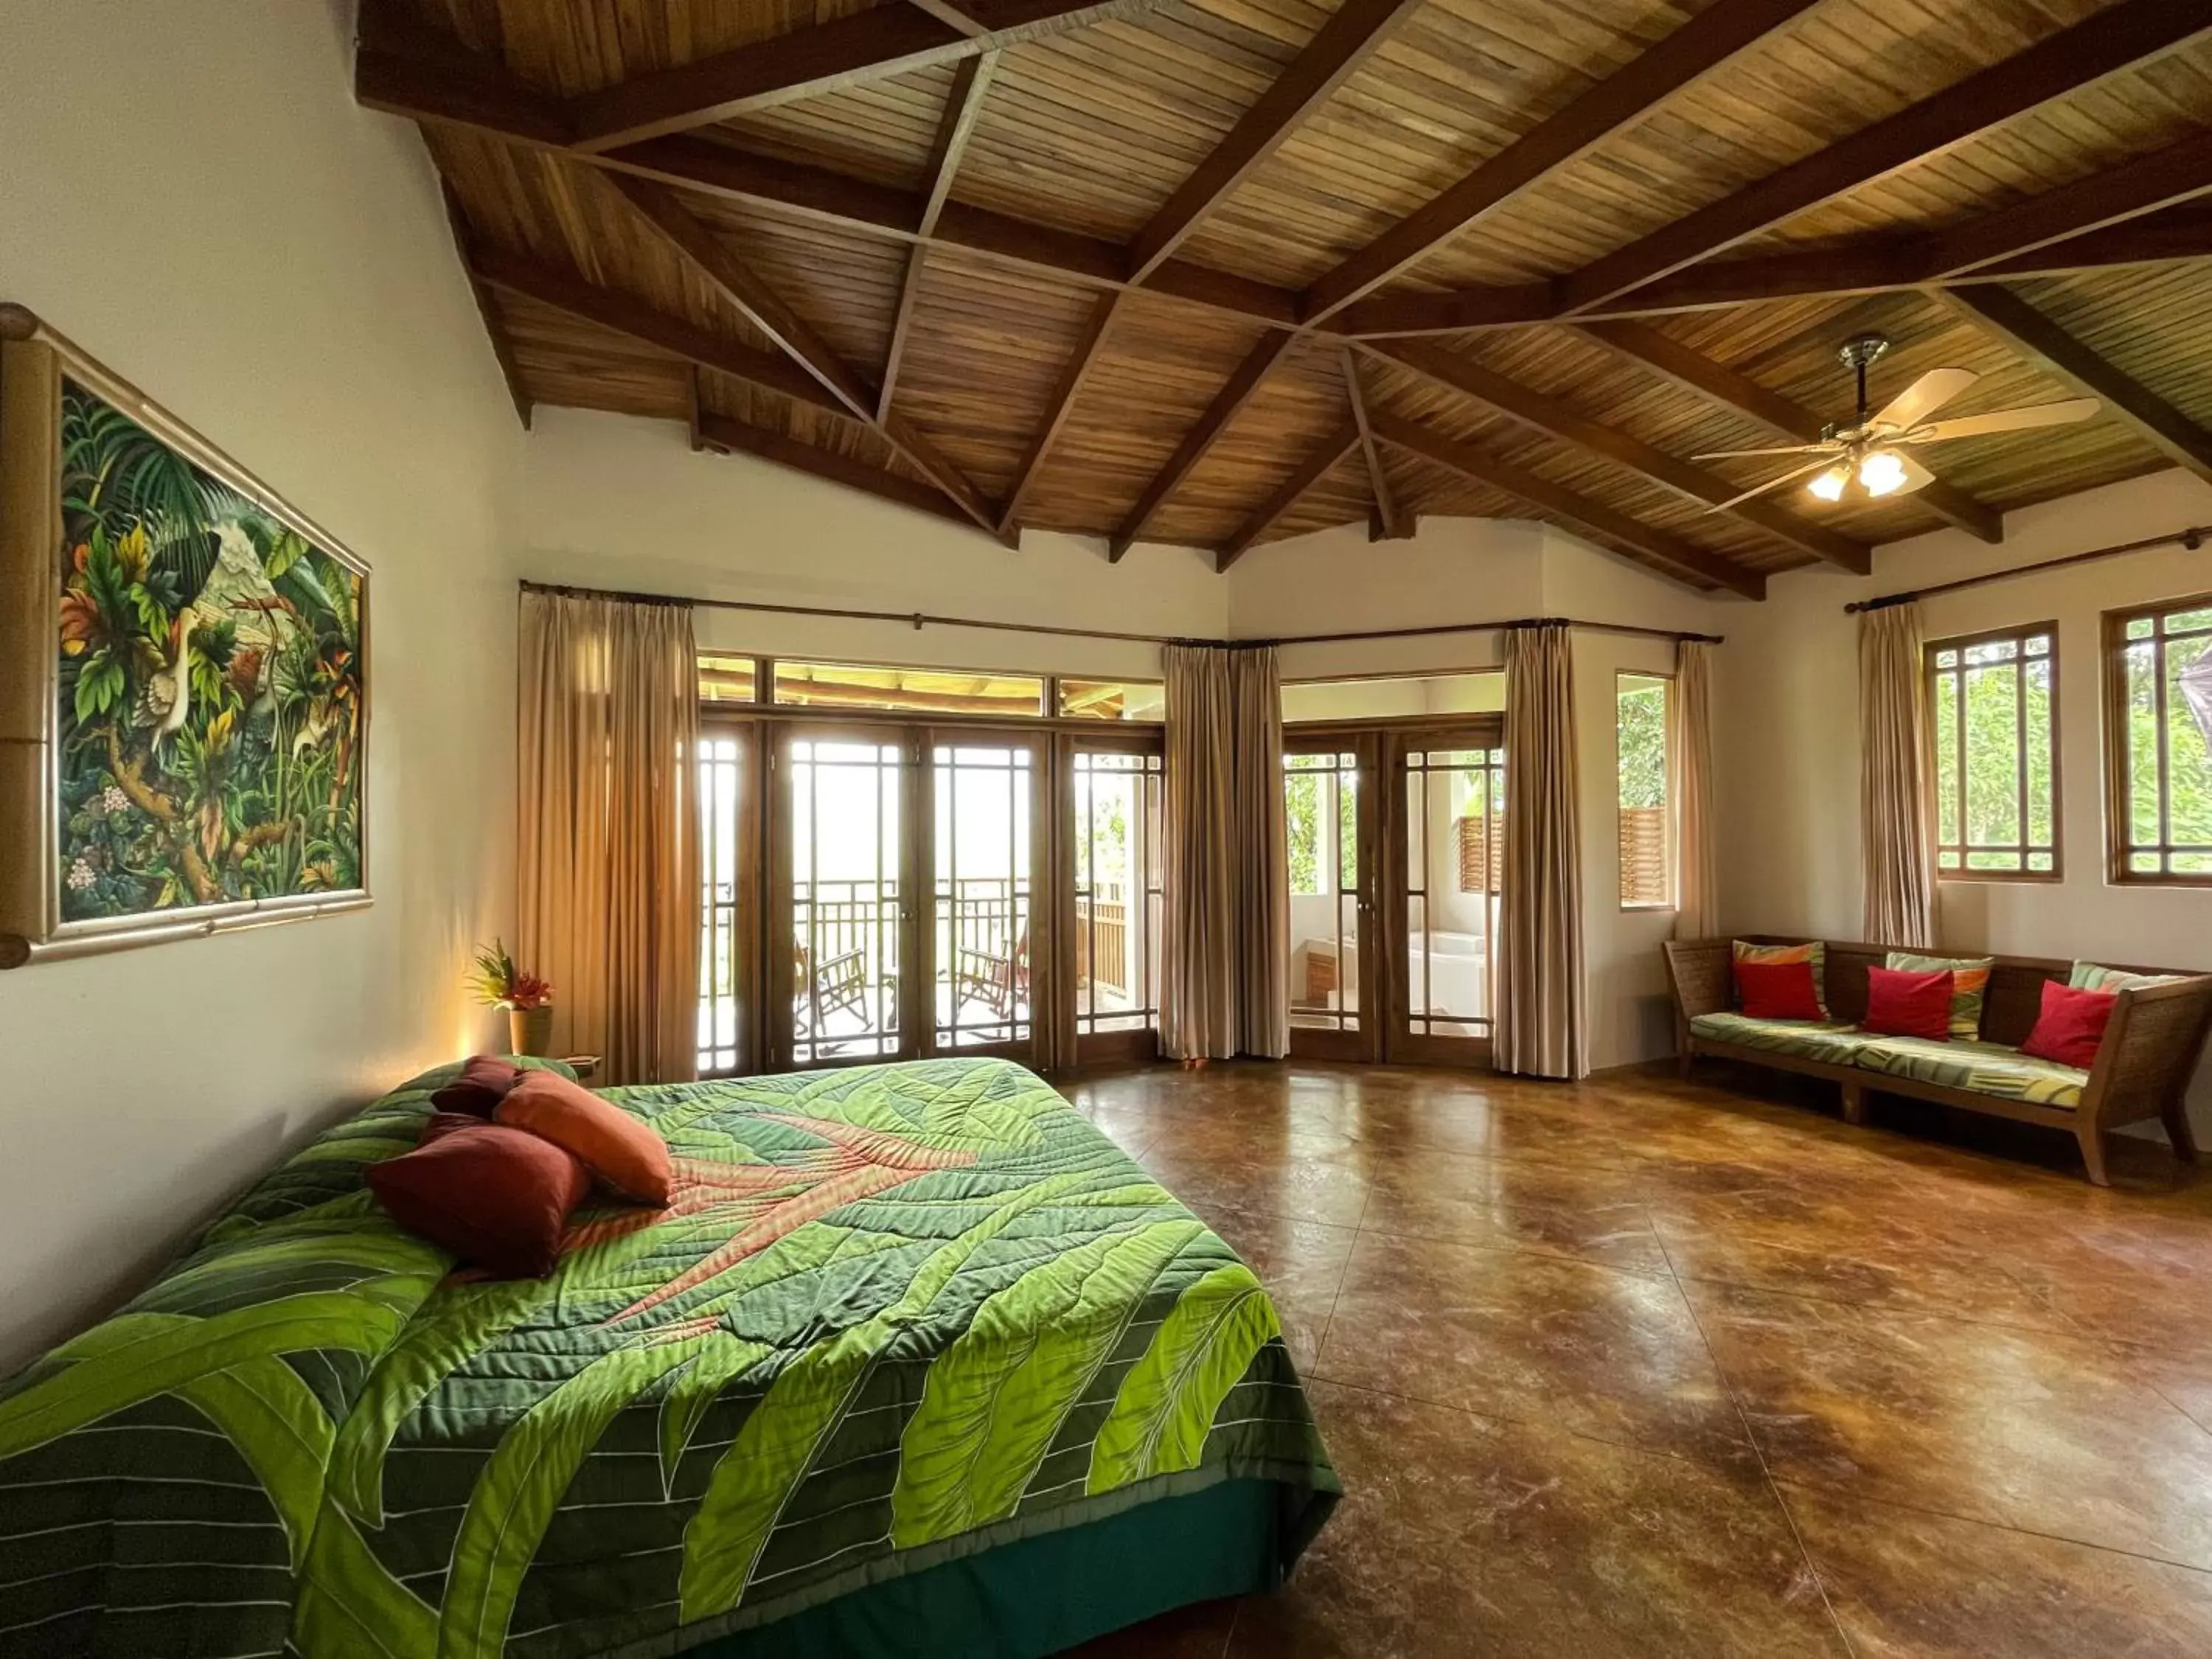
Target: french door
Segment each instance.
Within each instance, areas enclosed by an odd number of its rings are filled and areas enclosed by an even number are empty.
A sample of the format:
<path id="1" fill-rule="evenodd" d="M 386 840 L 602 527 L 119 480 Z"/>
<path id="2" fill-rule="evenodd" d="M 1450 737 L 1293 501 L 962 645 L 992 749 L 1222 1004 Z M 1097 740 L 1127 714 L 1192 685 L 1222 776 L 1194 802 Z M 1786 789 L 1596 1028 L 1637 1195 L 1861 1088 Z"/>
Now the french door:
<path id="1" fill-rule="evenodd" d="M 1500 728 L 1495 719 L 1428 730 L 1392 730 L 1386 739 L 1393 784 L 1384 842 L 1382 921 L 1391 940 L 1382 1057 L 1395 1062 L 1477 1063 L 1489 1057 L 1497 951 L 1504 799 L 1504 763 Z"/>
<path id="2" fill-rule="evenodd" d="M 1032 1060 L 1037 1049 L 1033 968 L 1043 946 L 1036 896 L 1045 890 L 1042 811 L 1046 749 L 1042 736 L 892 724 L 833 725 L 810 721 L 774 727 L 768 862 L 765 1064 L 798 1069 L 946 1053 L 995 1053 Z"/>
<path id="3" fill-rule="evenodd" d="M 1095 737 L 1063 736 L 1060 782 L 1060 873 L 1055 885 L 1063 902 L 1058 984 L 1073 988 L 1072 1005 L 1055 1051 L 1079 1066 L 1139 1061 L 1156 1054 L 1163 910 L 1161 830 L 1164 781 L 1163 751 L 1158 735 Z"/>
<path id="4" fill-rule="evenodd" d="M 1382 988 L 1374 872 L 1378 827 L 1373 781 L 1379 739 L 1374 732 L 1285 734 L 1283 788 L 1290 892 L 1290 928 L 1287 940 L 1291 1054 L 1351 1061 L 1376 1059 Z"/>

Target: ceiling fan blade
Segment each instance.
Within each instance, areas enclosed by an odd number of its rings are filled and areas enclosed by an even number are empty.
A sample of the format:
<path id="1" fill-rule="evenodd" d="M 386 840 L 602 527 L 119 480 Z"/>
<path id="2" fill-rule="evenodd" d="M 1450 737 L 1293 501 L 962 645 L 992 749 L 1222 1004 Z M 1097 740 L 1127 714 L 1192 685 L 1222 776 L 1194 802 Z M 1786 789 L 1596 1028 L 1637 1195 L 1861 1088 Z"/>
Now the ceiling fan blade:
<path id="1" fill-rule="evenodd" d="M 1697 460 L 1742 457 L 1840 452 L 1840 447 L 1820 443 L 1700 453 L 1691 458 Z"/>
<path id="2" fill-rule="evenodd" d="M 1918 491 L 1935 481 L 1935 475 L 1908 453 L 1898 453 L 1898 459 L 1904 470 L 1905 482 L 1881 499 L 1891 499 Z"/>
<path id="3" fill-rule="evenodd" d="M 1979 377 L 1975 372 L 1958 368 L 1944 368 L 1928 371 L 1871 417 L 1870 425 L 1906 429 L 1920 423 L 1936 409 L 1960 395 L 1974 385 Z"/>
<path id="4" fill-rule="evenodd" d="M 2097 398 L 2086 398 L 2006 410 L 1925 424 L 1904 434 L 1903 441 L 1919 444 L 2082 422 L 2093 417 L 2102 405 Z"/>
<path id="5" fill-rule="evenodd" d="M 1709 514 L 1726 511 L 1809 474 L 1825 470 L 1833 463 L 1825 453 L 1820 459 L 1778 476 L 1726 501 L 1714 504 L 1707 509 Z"/>

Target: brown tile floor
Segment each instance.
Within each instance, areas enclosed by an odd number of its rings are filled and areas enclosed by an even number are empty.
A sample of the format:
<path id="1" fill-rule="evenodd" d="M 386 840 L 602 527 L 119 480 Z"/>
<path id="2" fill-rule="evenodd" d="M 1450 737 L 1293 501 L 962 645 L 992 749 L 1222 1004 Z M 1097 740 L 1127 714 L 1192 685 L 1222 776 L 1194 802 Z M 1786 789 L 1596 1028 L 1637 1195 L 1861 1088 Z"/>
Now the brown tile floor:
<path id="1" fill-rule="evenodd" d="M 2152 1659 L 2212 1655 L 2212 1176 L 2180 1170 L 2160 1145 L 2122 1144 L 2113 1191 L 2083 1182 L 2069 1139 L 1903 1102 L 1877 1103 L 1875 1128 L 1844 1127 L 1820 1085 L 1707 1062 L 1690 1084 L 1654 1073 L 1612 1073 L 1573 1088 L 1455 1073 L 1303 1065 L 1161 1068 L 1067 1081 L 1068 1097 L 1238 1249 L 1272 1289 L 1348 1495 L 1285 1592 L 1188 1610 L 1084 1649 L 1087 1659 L 1432 1656 L 1960 1656 Z"/>

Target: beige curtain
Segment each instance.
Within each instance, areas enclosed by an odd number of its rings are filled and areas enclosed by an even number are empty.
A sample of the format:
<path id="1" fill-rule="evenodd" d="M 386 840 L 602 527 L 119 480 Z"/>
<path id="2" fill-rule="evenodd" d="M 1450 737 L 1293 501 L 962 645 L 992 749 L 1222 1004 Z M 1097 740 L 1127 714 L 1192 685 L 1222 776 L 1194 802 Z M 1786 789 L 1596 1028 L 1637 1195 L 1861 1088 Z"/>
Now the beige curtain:
<path id="1" fill-rule="evenodd" d="M 1589 1071 L 1579 837 L 1577 733 L 1570 629 L 1561 622 L 1514 628 L 1506 637 L 1506 776 L 1501 931 L 1498 963 L 1493 1058 L 1499 1071 L 1556 1078 L 1580 1078 Z"/>
<path id="2" fill-rule="evenodd" d="M 1288 880 L 1282 787 L 1282 741 L 1279 672 L 1275 650 L 1176 646 L 1164 651 L 1166 690 L 1161 1045 L 1172 1058 L 1280 1057 L 1288 1050 Z"/>
<path id="3" fill-rule="evenodd" d="M 522 595 L 520 662 L 520 963 L 553 984 L 556 1051 L 602 1055 L 599 1079 L 614 1083 L 686 1081 L 696 1074 L 700 887 L 695 773 L 698 727 L 696 659 L 689 607 L 530 592 Z"/>
<path id="4" fill-rule="evenodd" d="M 1859 637 L 1864 936 L 1870 943 L 1923 950 L 1934 945 L 1933 834 L 1933 771 L 1926 716 L 1921 614 L 1917 604 L 1911 602 L 1861 612 Z"/>
<path id="5" fill-rule="evenodd" d="M 1673 807 L 1675 841 L 1677 937 L 1687 939 L 1713 937 L 1719 930 L 1712 744 L 1711 726 L 1712 646 L 1710 642 L 1686 640 L 1677 642 L 1675 691 L 1670 705 L 1674 727 L 1669 749 L 1669 799 Z"/>

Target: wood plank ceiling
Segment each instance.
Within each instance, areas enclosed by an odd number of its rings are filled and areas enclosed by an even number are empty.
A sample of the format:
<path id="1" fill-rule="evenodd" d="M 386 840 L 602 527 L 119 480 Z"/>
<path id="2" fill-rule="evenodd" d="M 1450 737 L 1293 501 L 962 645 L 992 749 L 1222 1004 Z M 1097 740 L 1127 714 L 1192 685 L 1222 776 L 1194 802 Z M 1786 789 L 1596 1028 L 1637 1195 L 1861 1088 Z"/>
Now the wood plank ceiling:
<path id="1" fill-rule="evenodd" d="M 1027 526 L 1206 548 L 1222 566 L 1273 540 L 1346 522 L 1397 537 L 1423 512 L 1534 517 L 1564 525 L 1697 588 L 1762 595 L 1766 573 L 1820 560 L 1863 571 L 1870 545 L 1951 523 L 1995 541 L 2004 510 L 2176 464 L 2212 475 L 2212 6 L 2204 0 L 362 0 L 356 82 L 362 104 L 416 119 L 449 192 L 457 239 L 519 410 L 562 404 L 687 421 L 696 445 L 757 454 L 1012 539 Z M 2094 392 L 2104 408 L 2088 424 L 1959 441 L 1927 453 L 1940 483 L 1914 496 L 1820 507 L 1796 491 L 1715 512 L 1773 465 L 1695 454 L 1814 436 L 1851 406 L 1836 345 L 1870 329 L 1896 342 L 1874 377 L 1877 401 L 1939 364 L 1984 377 L 1947 416 Z"/>

